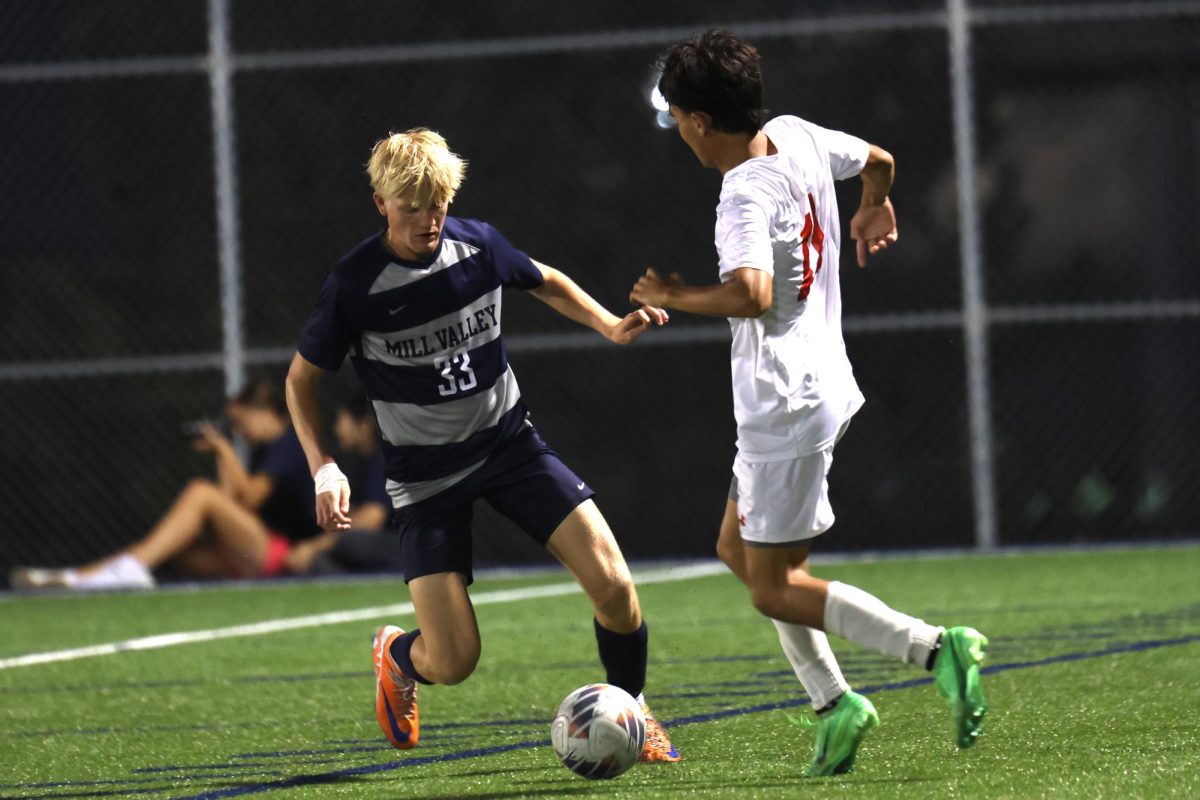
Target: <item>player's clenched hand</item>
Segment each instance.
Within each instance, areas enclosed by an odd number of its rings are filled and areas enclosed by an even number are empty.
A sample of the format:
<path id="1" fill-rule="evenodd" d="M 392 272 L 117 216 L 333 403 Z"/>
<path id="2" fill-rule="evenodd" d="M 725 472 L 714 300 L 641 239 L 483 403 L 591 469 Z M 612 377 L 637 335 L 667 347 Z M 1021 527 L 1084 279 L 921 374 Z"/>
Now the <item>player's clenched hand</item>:
<path id="1" fill-rule="evenodd" d="M 349 505 L 349 489 L 347 485 L 342 493 L 327 492 L 317 495 L 316 502 L 316 511 L 317 521 L 322 530 L 330 531 L 335 530 L 347 530 L 351 528 L 351 519 L 348 515 Z"/>
<path id="2" fill-rule="evenodd" d="M 868 255 L 873 255 L 885 250 L 898 239 L 898 231 L 894 209 L 890 200 L 886 198 L 880 206 L 862 205 L 851 220 L 850 229 L 851 236 L 856 242 L 857 262 L 860 267 L 866 267 Z"/>
<path id="3" fill-rule="evenodd" d="M 669 316 L 664 309 L 648 305 L 641 308 L 625 316 L 611 331 L 610 340 L 617 344 L 628 344 L 632 342 L 653 325 L 665 325 L 669 320 Z"/>
<path id="4" fill-rule="evenodd" d="M 348 530 L 351 526 L 351 520 L 348 514 L 350 502 L 350 488 L 348 480 L 334 462 L 322 464 L 314 476 L 316 499 L 316 514 L 318 525 L 324 530 Z"/>
<path id="5" fill-rule="evenodd" d="M 683 280 L 679 273 L 672 273 L 669 278 L 663 278 L 652 268 L 648 268 L 643 276 L 638 279 L 630 293 L 630 302 L 656 307 L 664 307 L 667 303 L 668 291 L 671 287 L 683 285 Z"/>

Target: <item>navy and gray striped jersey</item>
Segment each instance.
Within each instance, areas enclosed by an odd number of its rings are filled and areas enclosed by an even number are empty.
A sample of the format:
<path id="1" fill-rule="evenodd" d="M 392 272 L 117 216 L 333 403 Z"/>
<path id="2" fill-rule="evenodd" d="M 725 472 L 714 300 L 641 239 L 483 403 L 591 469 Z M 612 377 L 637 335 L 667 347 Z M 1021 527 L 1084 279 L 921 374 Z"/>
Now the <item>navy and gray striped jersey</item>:
<path id="1" fill-rule="evenodd" d="M 534 289 L 543 283 L 540 269 L 487 223 L 446 216 L 437 253 L 425 262 L 405 262 L 396 257 L 384 246 L 382 233 L 371 236 L 353 249 L 331 270 L 297 347 L 303 357 L 323 370 L 338 370 L 347 354 L 376 413 L 385 458 L 388 492 L 396 509 L 416 503 L 453 486 L 483 464 L 494 449 L 521 431 L 526 413 L 501 337 L 502 288 Z"/>

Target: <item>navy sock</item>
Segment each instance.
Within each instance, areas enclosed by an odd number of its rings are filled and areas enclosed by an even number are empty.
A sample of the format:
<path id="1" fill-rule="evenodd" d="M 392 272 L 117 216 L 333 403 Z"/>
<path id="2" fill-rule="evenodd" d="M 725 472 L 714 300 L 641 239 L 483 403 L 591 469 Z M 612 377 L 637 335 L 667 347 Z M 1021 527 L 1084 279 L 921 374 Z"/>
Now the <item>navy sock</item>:
<path id="1" fill-rule="evenodd" d="M 594 620 L 594 625 L 600 659 L 606 670 L 607 682 L 624 690 L 636 698 L 644 689 L 648 651 L 648 631 L 645 622 L 634 632 L 626 634 L 617 633 L 602 627 L 598 620 Z"/>
<path id="2" fill-rule="evenodd" d="M 433 683 L 421 676 L 414 666 L 411 656 L 411 650 L 413 643 L 421 633 L 419 629 L 415 629 L 395 638 L 390 647 L 390 653 L 397 666 L 409 677 L 421 684 L 429 685 Z"/>
<path id="3" fill-rule="evenodd" d="M 939 634 L 925 663 L 925 669 L 928 671 L 932 671 L 935 663 L 937 655 L 943 645 L 943 634 Z"/>
<path id="4" fill-rule="evenodd" d="M 834 699 L 821 708 L 814 711 L 818 717 L 834 710 L 844 695 L 844 693 L 839 695 Z"/>

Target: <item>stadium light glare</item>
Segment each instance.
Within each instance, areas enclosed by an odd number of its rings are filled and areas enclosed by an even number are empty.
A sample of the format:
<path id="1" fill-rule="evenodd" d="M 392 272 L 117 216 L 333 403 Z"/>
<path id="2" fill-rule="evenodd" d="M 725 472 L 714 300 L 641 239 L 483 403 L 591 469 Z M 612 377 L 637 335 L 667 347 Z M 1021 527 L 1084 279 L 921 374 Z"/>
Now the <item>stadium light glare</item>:
<path id="1" fill-rule="evenodd" d="M 655 119 L 657 126 L 663 129 L 668 129 L 675 126 L 675 122 L 669 111 L 669 103 L 658 88 L 658 82 L 659 76 L 656 75 L 650 89 L 649 96 L 649 101 L 652 107 L 655 111 Z"/>

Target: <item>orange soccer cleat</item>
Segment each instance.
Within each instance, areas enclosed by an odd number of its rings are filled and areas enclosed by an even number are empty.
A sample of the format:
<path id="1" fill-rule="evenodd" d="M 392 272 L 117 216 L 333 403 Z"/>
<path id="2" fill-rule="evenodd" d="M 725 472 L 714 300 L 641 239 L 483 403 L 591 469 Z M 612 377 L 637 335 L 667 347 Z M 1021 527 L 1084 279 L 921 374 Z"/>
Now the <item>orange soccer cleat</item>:
<path id="1" fill-rule="evenodd" d="M 662 762 L 677 762 L 683 759 L 675 748 L 663 726 L 654 718 L 645 702 L 641 702 L 641 707 L 646 723 L 646 737 L 645 744 L 638 760 L 643 763 Z"/>
<path id="2" fill-rule="evenodd" d="M 374 669 L 376 676 L 376 713 L 378 724 L 393 746 L 401 750 L 411 749 L 419 743 L 419 716 L 416 698 L 417 686 L 415 681 L 406 675 L 395 663 L 390 654 L 390 646 L 396 637 L 405 634 L 402 629 L 390 625 L 382 628 L 376 633 L 373 642 Z"/>

